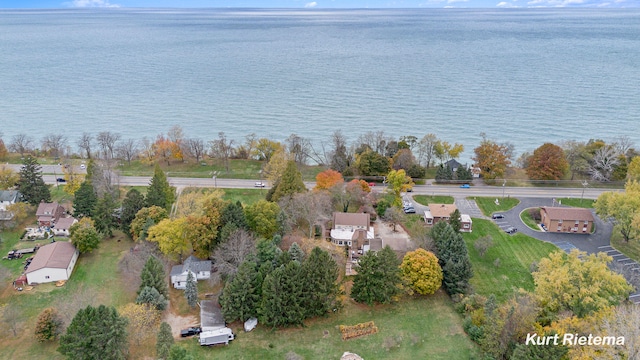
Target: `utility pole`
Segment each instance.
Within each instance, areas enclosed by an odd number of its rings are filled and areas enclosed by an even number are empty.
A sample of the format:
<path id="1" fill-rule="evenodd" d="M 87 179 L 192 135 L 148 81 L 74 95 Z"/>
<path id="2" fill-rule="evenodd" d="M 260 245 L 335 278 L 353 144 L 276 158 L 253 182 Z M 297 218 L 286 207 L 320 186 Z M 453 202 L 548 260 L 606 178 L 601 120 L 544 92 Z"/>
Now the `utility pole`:
<path id="1" fill-rule="evenodd" d="M 584 195 L 585 190 L 588 185 L 588 183 L 585 179 L 582 183 L 583 187 L 581 198 L 581 201 L 580 202 L 582 203 Z"/>

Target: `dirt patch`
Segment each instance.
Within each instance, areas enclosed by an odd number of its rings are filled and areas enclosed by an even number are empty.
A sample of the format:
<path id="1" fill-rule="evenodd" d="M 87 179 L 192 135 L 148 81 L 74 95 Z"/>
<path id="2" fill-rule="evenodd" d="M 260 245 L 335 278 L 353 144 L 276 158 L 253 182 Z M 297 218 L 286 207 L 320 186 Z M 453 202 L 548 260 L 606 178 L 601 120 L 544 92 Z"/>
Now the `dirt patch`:
<path id="1" fill-rule="evenodd" d="M 383 240 L 383 246 L 389 245 L 395 252 L 405 252 L 412 249 L 411 241 L 409 235 L 403 227 L 399 225 L 397 225 L 394 232 L 393 226 L 387 223 L 380 220 L 376 220 L 374 224 L 375 234 Z"/>
<path id="2" fill-rule="evenodd" d="M 194 326 L 199 326 L 199 321 L 197 316 L 192 315 L 186 316 L 182 316 L 175 314 L 171 311 L 167 311 L 163 317 L 162 321 L 167 322 L 171 326 L 172 332 L 174 338 L 179 339 L 181 329 L 182 329 Z"/>

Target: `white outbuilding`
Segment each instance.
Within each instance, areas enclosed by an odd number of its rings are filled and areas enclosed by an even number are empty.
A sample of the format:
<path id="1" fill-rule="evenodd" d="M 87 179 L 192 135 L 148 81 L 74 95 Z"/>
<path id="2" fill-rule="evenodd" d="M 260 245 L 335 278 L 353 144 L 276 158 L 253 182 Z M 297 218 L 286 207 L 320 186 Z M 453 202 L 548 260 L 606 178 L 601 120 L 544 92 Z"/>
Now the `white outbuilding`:
<path id="1" fill-rule="evenodd" d="M 69 242 L 56 242 L 40 247 L 26 271 L 27 282 L 29 285 L 60 281 L 69 279 L 79 256 L 78 250 Z"/>

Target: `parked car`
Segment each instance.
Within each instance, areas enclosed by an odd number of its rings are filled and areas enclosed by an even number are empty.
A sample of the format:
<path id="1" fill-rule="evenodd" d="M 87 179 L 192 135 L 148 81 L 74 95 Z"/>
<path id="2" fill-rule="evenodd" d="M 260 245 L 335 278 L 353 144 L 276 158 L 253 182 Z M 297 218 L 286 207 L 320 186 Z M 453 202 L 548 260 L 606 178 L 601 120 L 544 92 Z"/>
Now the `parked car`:
<path id="1" fill-rule="evenodd" d="M 66 180 L 63 178 L 58 178 L 57 177 L 56 182 L 61 183 L 66 183 Z"/>
<path id="2" fill-rule="evenodd" d="M 408 188 L 407 186 L 406 192 L 413 192 L 413 187 L 409 186 Z"/>
<path id="3" fill-rule="evenodd" d="M 493 214 L 492 217 L 492 219 L 504 219 L 504 215 L 502 214 Z"/>
<path id="4" fill-rule="evenodd" d="M 263 182 L 259 181 L 260 182 L 255 182 L 254 187 L 258 187 L 262 188 L 266 186 L 267 185 Z"/>
<path id="5" fill-rule="evenodd" d="M 509 227 L 505 229 L 505 232 L 509 234 L 513 234 L 517 232 L 517 228 L 511 227 Z"/>
<path id="6" fill-rule="evenodd" d="M 85 164 L 81 164 L 80 167 L 80 169 L 84 170 L 85 168 L 86 170 L 86 165 Z"/>
<path id="7" fill-rule="evenodd" d="M 370 182 L 367 184 L 371 187 L 374 187 L 375 185 L 375 183 L 374 182 Z"/>
<path id="8" fill-rule="evenodd" d="M 199 334 L 202 332 L 200 327 L 189 327 L 189 328 L 181 330 L 181 337 L 187 337 Z"/>
<path id="9" fill-rule="evenodd" d="M 470 185 L 468 184 L 464 184 L 459 186 L 461 187 L 459 188 L 469 189 L 470 187 Z"/>
<path id="10" fill-rule="evenodd" d="M 414 207 L 407 207 L 403 209 L 406 214 L 415 213 L 416 213 L 416 211 Z"/>

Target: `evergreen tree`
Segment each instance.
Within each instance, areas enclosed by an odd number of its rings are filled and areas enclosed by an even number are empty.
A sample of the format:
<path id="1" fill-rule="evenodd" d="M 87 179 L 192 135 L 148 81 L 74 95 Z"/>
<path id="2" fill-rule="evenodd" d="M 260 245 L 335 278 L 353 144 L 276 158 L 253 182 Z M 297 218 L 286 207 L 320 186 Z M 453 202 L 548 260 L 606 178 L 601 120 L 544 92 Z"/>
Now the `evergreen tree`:
<path id="1" fill-rule="evenodd" d="M 141 283 L 140 287 L 138 291 L 138 296 L 146 286 L 157 289 L 159 294 L 163 295 L 168 300 L 168 287 L 165 279 L 166 276 L 162 262 L 154 256 L 150 256 L 146 262 L 141 272 Z"/>
<path id="2" fill-rule="evenodd" d="M 80 218 L 85 217 L 92 217 L 97 201 L 97 196 L 93 187 L 90 181 L 84 180 L 74 195 L 74 217 Z"/>
<path id="3" fill-rule="evenodd" d="M 114 217 L 114 213 L 116 206 L 114 199 L 110 193 L 105 193 L 101 199 L 100 198 L 96 204 L 93 216 L 95 223 L 96 230 L 104 236 L 108 236 L 109 237 L 113 236 L 113 229 L 116 228 L 117 223 Z"/>
<path id="4" fill-rule="evenodd" d="M 129 190 L 126 195 L 122 203 L 121 222 L 120 226 L 122 231 L 131 237 L 130 230 L 130 226 L 136 215 L 138 211 L 145 207 L 145 198 L 138 190 L 134 188 Z"/>
<path id="5" fill-rule="evenodd" d="M 303 305 L 306 317 L 320 316 L 325 315 L 336 308 L 340 307 L 338 298 L 339 290 L 337 283 L 339 272 L 338 265 L 328 252 L 316 246 L 311 252 L 302 265 L 303 282 L 308 290 L 303 293 Z M 292 248 L 297 243 L 293 243 Z"/>
<path id="6" fill-rule="evenodd" d="M 400 262 L 393 250 L 389 246 L 385 246 L 385 248 L 376 253 L 370 251 L 360 258 L 357 269 L 357 275 L 355 276 L 351 293 L 352 298 L 358 302 L 363 302 L 373 306 L 373 302 L 386 303 L 390 303 L 400 292 L 399 286 L 402 281 L 399 268 Z"/>
<path id="7" fill-rule="evenodd" d="M 146 201 L 146 207 L 157 206 L 165 209 L 168 211 L 175 200 L 175 189 L 171 187 L 164 173 L 156 163 L 154 171 L 154 176 L 152 177 L 150 185 L 147 192 Z"/>
<path id="8" fill-rule="evenodd" d="M 280 266 L 267 275 L 263 283 L 262 293 L 261 312 L 262 322 L 269 326 L 276 327 L 288 325 L 301 325 L 305 317 L 305 311 L 302 306 L 303 293 L 306 288 L 301 275 L 301 264 L 291 261 L 286 265 Z"/>
<path id="9" fill-rule="evenodd" d="M 186 282 L 186 286 L 184 294 L 188 304 L 193 308 L 197 303 L 198 297 L 198 293 L 197 284 L 193 273 L 189 270 Z"/>
<path id="10" fill-rule="evenodd" d="M 441 163 L 436 172 L 436 176 L 435 177 L 436 181 L 445 181 L 452 180 L 453 178 L 453 173 L 452 169 L 448 166 L 444 166 Z"/>
<path id="11" fill-rule="evenodd" d="M 279 179 L 277 187 L 271 197 L 271 201 L 277 202 L 282 198 L 293 195 L 297 193 L 302 193 L 307 191 L 306 187 L 302 179 L 302 176 L 296 165 L 294 161 L 288 161 L 287 166 L 280 179 Z"/>
<path id="12" fill-rule="evenodd" d="M 513 360 L 562 360 L 569 359 L 567 346 L 562 344 L 556 345 L 552 344 L 546 345 L 535 345 L 517 344 L 510 359 Z M 553 336 L 553 334 L 544 334 L 547 336 Z"/>
<path id="13" fill-rule="evenodd" d="M 162 294 L 161 295 L 155 287 L 145 286 L 140 292 L 136 299 L 136 304 L 147 304 L 154 307 L 158 310 L 165 310 L 168 305 L 168 301 Z"/>
<path id="14" fill-rule="evenodd" d="M 472 170 L 467 167 L 461 166 L 459 166 L 456 171 L 456 179 L 459 180 L 472 180 L 473 178 Z"/>
<path id="15" fill-rule="evenodd" d="M 168 360 L 194 360 L 193 356 L 189 354 L 188 354 L 187 350 L 177 345 L 173 345 L 170 349 Z"/>
<path id="16" fill-rule="evenodd" d="M 23 165 L 19 173 L 18 188 L 23 197 L 23 201 L 24 201 L 36 207 L 41 202 L 51 202 L 51 195 L 48 187 L 45 183 L 42 176 L 41 166 L 36 159 L 29 155 L 23 160 Z"/>
<path id="17" fill-rule="evenodd" d="M 157 336 L 156 348 L 157 358 L 160 360 L 167 360 L 169 356 L 170 350 L 174 342 L 171 326 L 167 322 L 162 322 L 159 330 Z"/>
<path id="18" fill-rule="evenodd" d="M 260 303 L 259 289 L 260 283 L 256 263 L 252 261 L 244 261 L 239 268 L 232 280 L 227 282 L 224 288 L 223 294 L 220 296 L 219 300 L 225 320 L 229 322 L 239 320 L 243 322 L 252 317 L 257 317 Z"/>
<path id="19" fill-rule="evenodd" d="M 444 222 L 440 222 L 438 224 L 443 223 L 446 225 L 439 225 L 436 234 L 432 234 L 435 244 L 438 259 L 443 271 L 443 286 L 450 295 L 465 293 L 469 287 L 469 280 L 473 275 L 473 273 L 467 249 L 461 234 L 457 233 L 450 225 Z"/>
<path id="20" fill-rule="evenodd" d="M 71 359 L 86 360 L 100 359 L 103 360 L 122 360 L 127 358 L 129 345 L 128 341 L 126 328 L 128 323 L 127 319 L 119 315 L 115 308 L 102 305 L 98 307 L 87 306 L 89 307 L 79 310 L 71 322 L 65 334 L 61 337 L 60 342 L 59 352 Z"/>
<path id="21" fill-rule="evenodd" d="M 221 216 L 221 224 L 223 225 L 231 223 L 235 225 L 239 229 L 248 229 L 245 216 L 243 207 L 240 201 L 235 202 L 237 203 L 230 202 L 222 209 Z"/>
<path id="22" fill-rule="evenodd" d="M 290 255 L 291 259 L 299 262 L 302 263 L 304 259 L 305 255 L 305 254 L 301 247 L 295 242 L 293 242 L 288 251 L 289 255 Z"/>
<path id="23" fill-rule="evenodd" d="M 455 208 L 454 212 L 452 212 L 450 216 L 449 223 L 451 227 L 455 232 L 459 232 L 461 227 L 461 215 L 459 210 Z"/>

